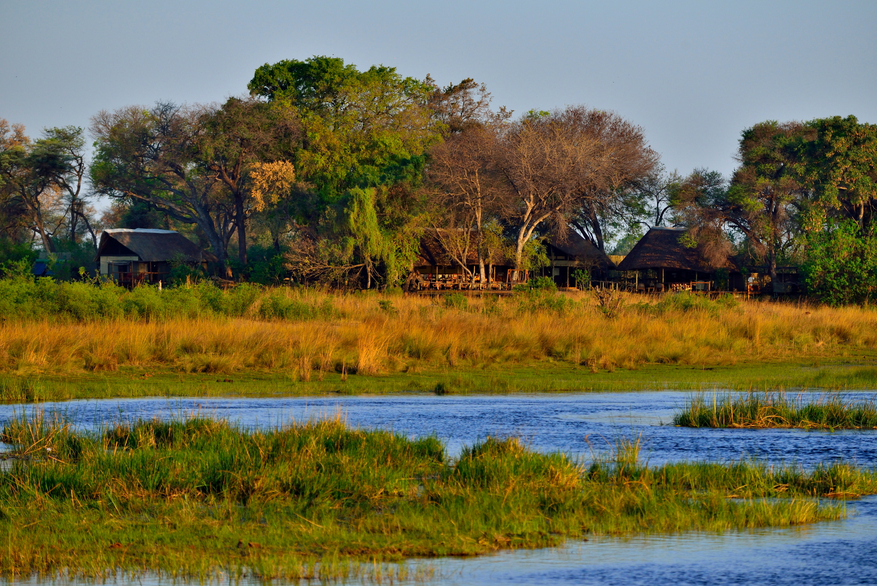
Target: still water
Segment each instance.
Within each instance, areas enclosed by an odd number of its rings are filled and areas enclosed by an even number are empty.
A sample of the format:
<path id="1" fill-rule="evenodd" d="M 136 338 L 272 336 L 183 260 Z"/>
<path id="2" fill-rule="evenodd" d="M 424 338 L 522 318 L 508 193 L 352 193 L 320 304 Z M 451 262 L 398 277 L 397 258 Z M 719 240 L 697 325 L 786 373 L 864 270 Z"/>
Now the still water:
<path id="1" fill-rule="evenodd" d="M 84 430 L 130 419 L 178 417 L 193 414 L 224 418 L 250 428 L 275 426 L 294 421 L 340 416 L 352 427 L 389 429 L 408 436 L 434 435 L 443 440 L 453 457 L 465 446 L 491 435 L 520 437 L 536 451 L 560 451 L 585 460 L 610 450 L 617 438 L 642 439 L 642 458 L 652 465 L 673 461 L 705 460 L 726 462 L 748 459 L 810 467 L 840 459 L 871 467 L 877 465 L 877 431 L 809 432 L 794 430 L 717 430 L 677 428 L 672 425 L 673 414 L 683 407 L 687 394 L 678 392 L 440 397 L 429 395 L 271 399 L 148 399 L 72 402 L 40 405 L 48 414 L 58 413 Z M 436 570 L 435 584 L 796 584 L 877 584 L 877 496 L 850 503 L 847 520 L 799 528 L 704 534 L 638 537 L 627 539 L 597 538 L 552 549 L 508 552 L 471 559 L 413 561 L 409 566 L 425 564 Z M 30 412 L 35 407 L 5 406 L 0 409 L 0 425 L 14 415 Z M 847 399 L 873 399 L 872 393 L 850 394 Z"/>

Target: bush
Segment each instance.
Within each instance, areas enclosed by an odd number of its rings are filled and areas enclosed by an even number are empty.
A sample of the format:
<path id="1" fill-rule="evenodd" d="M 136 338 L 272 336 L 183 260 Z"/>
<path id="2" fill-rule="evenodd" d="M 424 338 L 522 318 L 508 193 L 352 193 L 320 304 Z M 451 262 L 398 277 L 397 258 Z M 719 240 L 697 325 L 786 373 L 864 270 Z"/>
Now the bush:
<path id="1" fill-rule="evenodd" d="M 462 311 L 465 311 L 468 307 L 468 300 L 466 296 L 459 292 L 455 292 L 444 296 L 442 300 L 445 307 Z"/>
<path id="2" fill-rule="evenodd" d="M 264 319 L 305 320 L 324 318 L 334 316 L 336 312 L 331 300 L 327 298 L 321 304 L 311 303 L 292 297 L 286 292 L 282 290 L 275 290 L 263 299 L 259 307 L 259 316 Z"/>
<path id="3" fill-rule="evenodd" d="M 877 236 L 863 234 L 856 223 L 849 221 L 832 228 L 808 236 L 808 258 L 803 268 L 805 285 L 808 295 L 821 302 L 834 306 L 872 302 L 877 296 Z"/>
<path id="4" fill-rule="evenodd" d="M 556 285 L 550 277 L 535 277 L 525 285 L 517 285 L 514 289 L 520 310 L 526 312 L 536 312 L 544 310 L 558 312 L 564 312 L 569 310 L 573 304 L 572 300 L 558 293 Z"/>

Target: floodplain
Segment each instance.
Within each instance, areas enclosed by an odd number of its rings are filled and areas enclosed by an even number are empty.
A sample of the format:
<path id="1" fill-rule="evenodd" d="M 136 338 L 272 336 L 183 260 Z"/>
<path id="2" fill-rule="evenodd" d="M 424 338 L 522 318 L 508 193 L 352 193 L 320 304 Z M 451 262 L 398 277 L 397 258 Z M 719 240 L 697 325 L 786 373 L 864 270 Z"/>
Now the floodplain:
<path id="1" fill-rule="evenodd" d="M 342 416 L 252 428 L 198 412 L 175 418 L 105 419 L 100 429 L 80 430 L 69 420 L 32 410 L 4 419 L 3 439 L 14 451 L 0 489 L 0 521 L 11 545 L 0 566 L 3 576 L 76 576 L 100 580 L 115 570 L 200 580 L 218 576 L 287 580 L 379 577 L 386 563 L 420 557 L 477 555 L 500 550 L 557 546 L 569 539 L 800 526 L 847 516 L 846 501 L 877 492 L 872 461 L 829 458 L 804 467 L 789 451 L 789 461 L 719 460 L 705 452 L 683 461 L 657 461 L 641 453 L 640 437 L 618 434 L 604 439 L 612 448 L 593 457 L 561 445 L 544 450 L 513 433 L 493 434 L 490 430 L 465 440 L 349 425 Z M 450 295 L 441 298 L 242 287 L 225 293 L 209 285 L 165 291 L 37 283 L 38 288 L 0 306 L 0 398 L 17 406 L 61 401 L 195 397 L 227 401 L 356 400 L 362 396 L 412 396 L 435 401 L 485 397 L 498 404 L 525 393 L 581 393 L 674 390 L 701 392 L 874 389 L 877 382 L 877 314 L 869 308 L 828 308 L 804 304 L 678 295 L 653 297 L 619 294 L 620 304 L 610 311 L 588 292 L 520 291 L 508 297 Z M 655 393 L 643 392 L 632 399 L 647 405 Z"/>

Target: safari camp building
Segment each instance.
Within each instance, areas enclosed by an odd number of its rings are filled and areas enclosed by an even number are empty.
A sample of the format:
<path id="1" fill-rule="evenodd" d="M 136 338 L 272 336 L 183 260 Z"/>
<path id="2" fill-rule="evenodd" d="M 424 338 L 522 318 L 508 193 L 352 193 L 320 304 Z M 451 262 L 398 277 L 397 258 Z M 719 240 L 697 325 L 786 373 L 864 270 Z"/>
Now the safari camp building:
<path id="1" fill-rule="evenodd" d="M 680 241 L 687 229 L 672 227 L 653 227 L 639 241 L 618 265 L 619 272 L 634 273 L 634 286 L 639 290 L 651 291 L 690 290 L 708 291 L 719 269 L 728 271 L 729 288 L 733 290 L 743 288 L 742 277 L 730 256 L 718 263 L 710 263 L 704 257 L 699 247 L 687 247 Z"/>
<path id="2" fill-rule="evenodd" d="M 207 268 L 207 263 L 217 260 L 212 254 L 206 252 L 177 232 L 169 230 L 151 229 L 106 229 L 101 235 L 97 253 L 100 274 L 125 286 L 134 286 L 144 283 L 152 284 L 167 283 L 174 262 Z"/>

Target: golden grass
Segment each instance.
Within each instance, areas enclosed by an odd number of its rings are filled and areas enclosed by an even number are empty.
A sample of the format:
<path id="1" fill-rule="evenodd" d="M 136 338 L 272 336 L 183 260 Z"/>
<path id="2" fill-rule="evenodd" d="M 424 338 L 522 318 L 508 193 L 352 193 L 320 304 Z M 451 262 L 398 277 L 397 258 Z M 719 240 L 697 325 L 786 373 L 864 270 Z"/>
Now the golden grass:
<path id="1" fill-rule="evenodd" d="M 465 310 L 445 307 L 439 299 L 368 295 L 337 295 L 308 292 L 309 299 L 331 304 L 336 310 L 327 317 L 299 321 L 261 320 L 256 313 L 239 318 L 217 317 L 166 320 L 42 321 L 6 321 L 0 325 L 0 372 L 26 374 L 116 370 L 122 366 L 148 369 L 162 367 L 184 372 L 284 371 L 304 382 L 332 371 L 371 375 L 453 367 L 477 368 L 494 364 L 526 364 L 543 361 L 580 365 L 593 370 L 635 369 L 650 364 L 713 366 L 804 357 L 820 358 L 859 354 L 877 347 L 877 312 L 868 308 L 830 308 L 788 303 L 744 302 L 676 308 L 655 298 L 625 297 L 626 305 L 613 320 L 603 316 L 587 293 L 566 294 L 571 300 L 566 311 L 525 311 L 519 298 L 487 299 L 471 298 Z"/>

